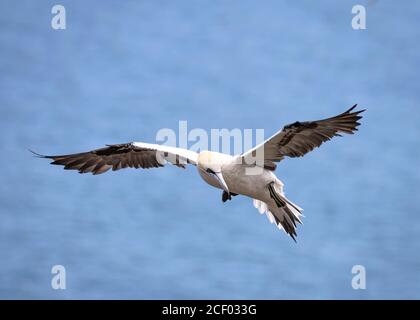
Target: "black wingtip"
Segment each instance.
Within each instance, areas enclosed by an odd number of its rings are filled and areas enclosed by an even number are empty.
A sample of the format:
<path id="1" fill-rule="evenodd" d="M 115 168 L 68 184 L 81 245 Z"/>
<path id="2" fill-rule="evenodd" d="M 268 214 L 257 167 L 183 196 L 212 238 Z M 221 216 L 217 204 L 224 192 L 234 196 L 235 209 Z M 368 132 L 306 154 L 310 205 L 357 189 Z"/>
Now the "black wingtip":
<path id="1" fill-rule="evenodd" d="M 357 106 L 359 104 L 354 104 L 351 108 L 344 112 L 344 114 L 348 114 L 352 112 Z M 355 111 L 352 113 L 359 114 L 367 110 L 368 109 L 363 109 L 361 110 Z"/>
<path id="2" fill-rule="evenodd" d="M 36 152 L 30 149 L 27 149 L 28 151 L 32 153 L 35 157 L 42 158 L 48 158 L 48 156 L 43 155 Z"/>
<path id="3" fill-rule="evenodd" d="M 358 104 L 354 104 L 351 108 L 346 111 L 346 113 L 349 113 L 356 108 Z"/>
<path id="4" fill-rule="evenodd" d="M 297 242 L 297 241 L 294 234 L 291 233 L 289 234 L 292 239 L 293 239 L 296 244 Z"/>

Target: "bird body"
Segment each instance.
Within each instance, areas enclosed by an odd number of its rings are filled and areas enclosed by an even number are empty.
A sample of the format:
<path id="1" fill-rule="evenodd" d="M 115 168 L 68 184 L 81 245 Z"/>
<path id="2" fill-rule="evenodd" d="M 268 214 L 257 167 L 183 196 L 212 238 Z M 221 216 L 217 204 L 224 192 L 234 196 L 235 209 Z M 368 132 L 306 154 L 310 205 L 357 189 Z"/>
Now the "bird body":
<path id="1" fill-rule="evenodd" d="M 278 180 L 272 171 L 262 169 L 261 173 L 257 175 L 253 175 L 247 174 L 246 170 L 248 166 L 242 163 L 238 162 L 236 157 L 216 152 L 206 151 L 199 152 L 197 167 L 200 175 L 206 182 L 214 187 L 224 190 L 228 193 L 239 194 L 243 195 L 263 201 L 268 200 L 262 196 L 266 193 L 261 191 L 262 188 L 270 183 Z M 216 175 L 220 172 L 221 176 Z"/>
<path id="2" fill-rule="evenodd" d="M 145 168 L 162 167 L 168 162 L 180 167 L 185 168 L 187 164 L 195 165 L 202 179 L 208 184 L 216 188 L 223 190 L 222 197 L 223 202 L 231 200 L 232 196 L 243 195 L 253 199 L 253 204 L 261 214 L 266 214 L 270 222 L 275 224 L 282 229 L 295 240 L 297 223 L 301 223 L 302 209 L 286 198 L 283 189 L 283 183 L 275 176 L 276 163 L 280 161 L 285 157 L 300 157 L 334 137 L 344 133 L 352 134 L 357 130 L 358 120 L 362 118 L 359 114 L 365 110 L 352 112 L 356 105 L 347 111 L 334 117 L 316 121 L 296 122 L 286 126 L 261 144 L 243 154 L 234 156 L 217 152 L 205 150 L 198 153 L 185 149 L 162 145 L 137 142 L 109 145 L 103 148 L 81 153 L 53 156 L 35 155 L 53 160 L 52 164 L 63 165 L 64 169 L 77 170 L 81 173 L 101 174 L 111 169 L 114 171 L 128 167 L 135 168 Z"/>

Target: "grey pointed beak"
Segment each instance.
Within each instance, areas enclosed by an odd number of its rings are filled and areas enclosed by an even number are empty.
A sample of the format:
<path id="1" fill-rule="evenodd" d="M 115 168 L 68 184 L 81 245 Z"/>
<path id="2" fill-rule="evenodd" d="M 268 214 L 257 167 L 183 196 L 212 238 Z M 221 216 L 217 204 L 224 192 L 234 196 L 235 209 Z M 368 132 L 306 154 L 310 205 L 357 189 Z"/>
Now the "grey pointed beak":
<path id="1" fill-rule="evenodd" d="M 224 191 L 226 191 L 229 195 L 230 193 L 230 192 L 226 183 L 221 172 L 216 172 L 215 175 L 216 176 L 218 180 L 220 185 Z"/>

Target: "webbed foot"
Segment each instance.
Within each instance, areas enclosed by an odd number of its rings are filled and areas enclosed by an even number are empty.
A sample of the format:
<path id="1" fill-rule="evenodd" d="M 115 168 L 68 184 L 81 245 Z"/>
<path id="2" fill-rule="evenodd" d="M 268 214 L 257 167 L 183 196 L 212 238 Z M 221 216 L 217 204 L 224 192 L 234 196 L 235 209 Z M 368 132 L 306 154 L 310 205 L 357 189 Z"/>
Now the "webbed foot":
<path id="1" fill-rule="evenodd" d="M 232 196 L 236 196 L 238 194 L 233 193 L 229 193 L 225 191 L 223 191 L 222 197 L 222 201 L 225 202 L 228 200 L 232 200 Z"/>

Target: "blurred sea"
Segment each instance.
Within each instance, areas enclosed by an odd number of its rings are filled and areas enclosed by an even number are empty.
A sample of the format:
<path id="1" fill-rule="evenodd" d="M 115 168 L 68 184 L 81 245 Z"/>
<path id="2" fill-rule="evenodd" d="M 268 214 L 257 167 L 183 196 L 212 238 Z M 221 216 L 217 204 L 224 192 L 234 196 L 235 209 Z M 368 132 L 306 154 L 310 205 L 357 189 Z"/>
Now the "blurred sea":
<path id="1" fill-rule="evenodd" d="M 0 1 L 0 298 L 71 299 L 121 298 L 236 299 L 338 299 L 420 298 L 420 159 L 419 137 L 420 133 L 420 2 L 381 0 L 367 4 L 367 30 L 355 31 L 351 27 L 353 1 L 59 1 L 66 9 L 67 30 L 52 30 L 51 23 L 53 1 Z M 135 141 L 154 142 L 157 131 L 162 128 L 178 129 L 178 120 L 187 120 L 189 128 L 265 129 L 266 137 L 295 120 L 313 120 L 338 114 L 355 103 L 367 110 L 358 134 L 333 140 L 301 159 L 287 159 L 279 164 L 276 174 L 284 181 L 287 196 L 305 209 L 304 225 L 299 227 L 297 245 L 260 215 L 247 197 L 237 197 L 223 205 L 220 191 L 207 186 L 192 167 L 184 171 L 171 166 L 161 170 L 124 170 L 95 177 L 62 170 L 32 156 L 26 148 L 48 154 L 80 152 L 108 144 Z M 67 290 L 51 289 L 51 266 L 58 264 L 66 266 Z M 352 290 L 352 266 L 366 266 L 367 290 Z"/>

